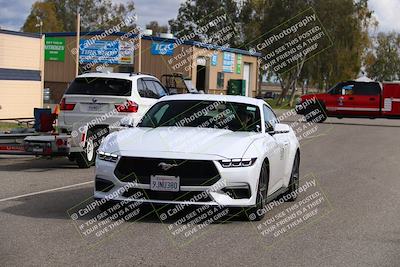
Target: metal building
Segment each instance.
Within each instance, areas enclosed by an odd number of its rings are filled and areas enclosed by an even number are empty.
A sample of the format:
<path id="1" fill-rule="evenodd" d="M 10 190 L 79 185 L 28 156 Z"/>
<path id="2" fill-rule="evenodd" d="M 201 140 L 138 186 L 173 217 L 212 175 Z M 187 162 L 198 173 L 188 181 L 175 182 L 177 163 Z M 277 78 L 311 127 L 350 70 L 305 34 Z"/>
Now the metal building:
<path id="1" fill-rule="evenodd" d="M 44 38 L 37 34 L 26 33 L 4 30 L 0 30 L 0 119 L 25 118 L 29 118 L 33 117 L 33 107 L 42 107 L 43 103 L 43 98 L 44 46 Z"/>
<path id="2" fill-rule="evenodd" d="M 258 54 L 252 54 L 248 51 L 224 47 L 192 41 L 182 41 L 167 35 L 163 37 L 143 35 L 141 39 L 135 34 L 116 32 L 108 35 L 101 31 L 97 32 L 82 32 L 80 36 L 79 51 L 79 66 L 78 73 L 94 71 L 100 67 L 102 71 L 119 72 L 147 72 L 160 78 L 164 74 L 181 73 L 185 77 L 190 80 L 193 86 L 212 94 L 225 94 L 227 90 L 227 84 L 230 79 L 246 79 L 246 96 L 255 96 L 258 85 Z M 75 32 L 62 32 L 58 33 L 46 33 L 46 54 L 44 82 L 46 87 L 50 88 L 52 99 L 55 103 L 59 101 L 64 91 L 76 75 L 76 57 L 77 45 Z"/>

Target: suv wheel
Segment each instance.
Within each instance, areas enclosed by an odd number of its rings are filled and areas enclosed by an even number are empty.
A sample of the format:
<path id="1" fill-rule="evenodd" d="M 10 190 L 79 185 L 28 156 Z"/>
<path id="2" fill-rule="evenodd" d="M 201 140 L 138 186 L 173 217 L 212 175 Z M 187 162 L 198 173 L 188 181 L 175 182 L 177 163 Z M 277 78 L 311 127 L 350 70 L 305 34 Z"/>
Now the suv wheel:
<path id="1" fill-rule="evenodd" d="M 92 130 L 88 130 L 87 133 L 87 137 L 85 146 L 83 152 L 77 153 L 75 154 L 77 165 L 78 163 L 79 168 L 88 168 L 93 165 L 94 165 L 96 157 L 96 154 L 98 146 L 96 138 L 96 134 L 97 133 Z"/>

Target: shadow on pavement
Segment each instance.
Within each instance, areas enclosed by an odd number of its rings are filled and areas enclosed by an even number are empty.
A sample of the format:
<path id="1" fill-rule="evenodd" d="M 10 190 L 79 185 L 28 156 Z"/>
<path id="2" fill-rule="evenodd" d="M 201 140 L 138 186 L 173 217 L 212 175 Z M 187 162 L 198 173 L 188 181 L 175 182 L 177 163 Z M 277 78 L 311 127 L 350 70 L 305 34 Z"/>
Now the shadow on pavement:
<path id="1" fill-rule="evenodd" d="M 0 210 L 3 212 L 15 215 L 36 218 L 46 218 L 70 220 L 67 213 L 67 210 L 84 200 L 92 196 L 93 192 L 92 187 L 86 187 L 82 188 L 79 188 L 67 190 L 50 192 L 26 197 L 14 200 L 7 201 L 7 203 L 13 203 L 15 204 Z"/>
<path id="2" fill-rule="evenodd" d="M 88 187 L 64 190 L 44 193 L 32 196 L 24 197 L 19 199 L 7 201 L 9 203 L 14 203 L 14 205 L 8 207 L 0 210 L 2 212 L 18 216 L 37 218 L 46 218 L 68 220 L 72 220 L 68 214 L 68 210 L 76 210 L 75 206 L 80 205 L 79 209 L 85 207 L 93 201 L 93 187 Z M 140 216 L 136 217 L 141 219 L 127 220 L 130 222 L 161 223 L 160 219 L 158 216 L 167 209 L 172 207 L 175 205 L 159 206 L 154 206 L 150 204 L 145 204 L 140 207 L 141 209 Z M 89 219 L 87 216 L 79 217 L 79 220 L 88 220 L 101 212 L 96 207 Z M 198 206 L 184 208 L 186 209 L 178 215 L 183 216 L 191 212 Z M 242 221 L 244 217 L 240 216 L 234 216 L 228 221 Z M 174 216 L 163 221 L 163 223 L 173 223 L 176 218 Z M 235 210 L 235 215 L 243 210 Z M 228 217 L 232 217 L 229 214 Z M 226 217 L 223 221 L 227 219 Z"/>
<path id="3" fill-rule="evenodd" d="M 49 171 L 55 169 L 78 169 L 78 167 L 75 163 L 70 161 L 66 158 L 54 158 L 50 159 L 44 158 L 36 158 L 32 157 L 28 158 L 27 157 L 21 158 L 13 157 L 15 158 L 7 157 L 0 157 L 0 171 L 16 171 L 39 172 L 44 172 Z M 4 160 L 8 161 L 3 163 Z"/>

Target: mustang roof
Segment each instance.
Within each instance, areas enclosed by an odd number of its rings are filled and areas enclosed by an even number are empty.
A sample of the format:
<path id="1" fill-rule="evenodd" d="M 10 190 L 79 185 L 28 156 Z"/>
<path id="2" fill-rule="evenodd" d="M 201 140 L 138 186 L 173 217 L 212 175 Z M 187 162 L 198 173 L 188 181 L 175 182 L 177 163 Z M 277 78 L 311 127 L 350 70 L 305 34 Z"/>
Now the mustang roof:
<path id="1" fill-rule="evenodd" d="M 165 96 L 160 99 L 160 101 L 175 100 L 199 100 L 220 101 L 233 102 L 249 104 L 258 106 L 264 104 L 265 104 L 269 105 L 264 101 L 260 99 L 252 98 L 243 96 L 231 95 L 224 95 L 204 94 L 176 94 L 178 95 L 173 95 Z"/>

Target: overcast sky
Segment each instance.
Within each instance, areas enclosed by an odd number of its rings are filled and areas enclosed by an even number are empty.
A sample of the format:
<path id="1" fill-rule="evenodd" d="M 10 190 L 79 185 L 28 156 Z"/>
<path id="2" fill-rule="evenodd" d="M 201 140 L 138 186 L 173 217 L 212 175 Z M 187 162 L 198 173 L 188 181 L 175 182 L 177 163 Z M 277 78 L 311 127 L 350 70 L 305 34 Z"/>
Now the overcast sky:
<path id="1" fill-rule="evenodd" d="M 168 20 L 176 17 L 179 6 L 184 0 L 134 0 L 138 17 L 138 24 L 143 26 L 151 20 L 155 20 L 162 24 L 167 24 Z M 0 26 L 2 29 L 19 30 L 23 24 L 30 11 L 31 5 L 36 0 L 0 0 Z M 400 10 L 400 0 L 369 0 L 371 9 L 375 11 L 375 15 L 379 22 L 379 31 L 393 31 L 400 32 L 400 19 L 397 17 Z M 123 2 L 123 0 L 112 0 L 115 2 Z"/>

